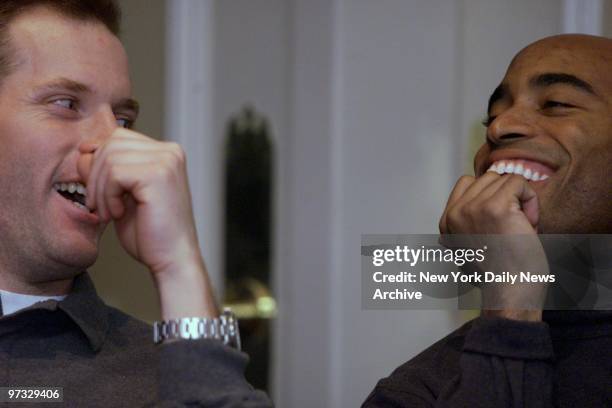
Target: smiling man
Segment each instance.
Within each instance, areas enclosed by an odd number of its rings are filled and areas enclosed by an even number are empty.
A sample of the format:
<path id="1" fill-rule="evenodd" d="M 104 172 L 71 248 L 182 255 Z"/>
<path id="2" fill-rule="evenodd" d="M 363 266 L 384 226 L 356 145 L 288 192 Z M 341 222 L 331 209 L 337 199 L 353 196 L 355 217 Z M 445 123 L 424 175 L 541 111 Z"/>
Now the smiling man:
<path id="1" fill-rule="evenodd" d="M 512 61 L 504 78 L 489 100 L 486 140 L 475 158 L 475 177 L 464 176 L 456 183 L 440 221 L 441 234 L 498 234 L 522 237 L 521 241 L 537 242 L 537 233 L 612 234 L 612 64 L 612 39 L 582 35 L 563 35 L 543 39 L 522 50 Z M 612 407 L 612 311 L 543 311 L 539 308 L 520 308 L 523 299 L 540 298 L 546 289 L 543 285 L 514 289 L 509 284 L 497 298 L 498 307 L 483 311 L 482 316 L 468 323 L 397 369 L 387 378 L 380 380 L 363 407 Z M 523 258 L 508 260 L 520 267 Z"/>
<path id="2" fill-rule="evenodd" d="M 112 0 L 0 0 L 0 174 L 0 311 L 0 385 L 16 390 L 25 387 L 63 387 L 63 399 L 69 406 L 138 406 L 149 404 L 220 406 L 270 406 L 270 402 L 264 394 L 253 390 L 243 377 L 246 356 L 240 353 L 236 322 L 230 312 L 219 315 L 199 248 L 193 218 L 183 150 L 176 144 L 156 141 L 130 129 L 138 113 L 138 104 L 132 99 L 127 57 L 117 36 L 119 11 Z M 163 321 L 156 325 L 155 340 L 152 328 L 102 303 L 85 271 L 97 259 L 99 238 L 108 222 L 114 222 L 123 249 L 149 268 L 159 293 Z M 0 399 L 8 397 L 5 389 Z"/>

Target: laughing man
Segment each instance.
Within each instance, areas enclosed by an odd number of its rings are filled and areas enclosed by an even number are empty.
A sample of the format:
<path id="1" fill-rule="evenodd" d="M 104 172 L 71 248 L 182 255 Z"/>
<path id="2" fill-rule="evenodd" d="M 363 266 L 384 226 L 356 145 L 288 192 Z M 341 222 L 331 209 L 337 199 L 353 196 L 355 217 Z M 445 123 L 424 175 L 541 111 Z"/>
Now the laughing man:
<path id="1" fill-rule="evenodd" d="M 612 234 L 612 75 L 612 39 L 582 35 L 563 35 L 544 39 L 527 46 L 512 61 L 504 78 L 489 100 L 486 140 L 474 159 L 476 177 L 464 176 L 456 183 L 440 221 L 441 234 L 519 234 L 528 238 L 539 233 L 586 234 Z M 512 292 L 499 296 L 505 304 L 497 310 L 484 310 L 480 317 L 468 323 L 397 369 L 387 378 L 380 380 L 363 407 L 612 407 L 612 311 L 548 311 L 514 308 L 516 296 L 530 296 L 534 293 Z"/>
<path id="2" fill-rule="evenodd" d="M 0 218 L 0 385 L 17 389 L 25 387 L 63 387 L 63 401 L 69 406 L 232 406 L 251 407 L 270 406 L 267 396 L 252 389 L 242 376 L 247 357 L 232 347 L 238 343 L 231 314 L 220 317 L 197 241 L 185 166 L 185 154 L 177 144 L 156 141 L 130 129 L 138 113 L 138 104 L 132 99 L 127 57 L 117 36 L 119 10 L 112 0 L 0 0 Z M 99 238 L 108 222 L 114 222 L 121 245 L 132 256 L 148 268 L 158 289 L 164 323 L 159 325 L 155 345 L 152 328 L 102 303 L 85 271 L 97 259 Z M 198 318 L 180 321 L 184 331 L 176 330 L 172 319 Z M 218 339 L 213 330 L 226 332 Z"/>

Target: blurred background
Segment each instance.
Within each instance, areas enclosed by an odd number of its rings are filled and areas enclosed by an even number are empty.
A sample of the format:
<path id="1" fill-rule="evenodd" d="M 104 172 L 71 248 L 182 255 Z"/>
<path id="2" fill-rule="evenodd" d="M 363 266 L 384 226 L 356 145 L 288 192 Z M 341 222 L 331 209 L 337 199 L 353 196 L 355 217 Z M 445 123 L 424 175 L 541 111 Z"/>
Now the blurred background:
<path id="1" fill-rule="evenodd" d="M 246 350 L 253 356 L 248 375 L 251 382 L 268 390 L 279 407 L 358 407 L 381 377 L 463 323 L 469 316 L 447 311 L 372 311 L 360 309 L 360 237 L 366 233 L 437 233 L 437 223 L 451 187 L 460 175 L 471 171 L 473 149 L 484 140 L 483 118 L 489 93 L 498 85 L 510 60 L 522 47 L 541 37 L 564 32 L 612 35 L 612 1 L 596 0 L 123 0 L 123 41 L 130 56 L 134 91 L 143 108 L 136 130 L 153 137 L 181 142 L 186 151 L 200 243 L 220 301 L 233 305 L 240 316 Z M 110 227 L 102 243 L 102 256 L 91 272 L 101 296 L 110 304 L 149 322 L 159 319 L 159 305 L 148 273 L 122 251 Z"/>

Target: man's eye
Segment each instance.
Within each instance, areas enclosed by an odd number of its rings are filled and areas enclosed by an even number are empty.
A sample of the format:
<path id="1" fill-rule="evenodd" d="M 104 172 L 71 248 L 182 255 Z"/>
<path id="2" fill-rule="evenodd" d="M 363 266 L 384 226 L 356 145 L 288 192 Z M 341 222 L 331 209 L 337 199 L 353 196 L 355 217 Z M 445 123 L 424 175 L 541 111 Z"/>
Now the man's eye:
<path id="1" fill-rule="evenodd" d="M 72 110 L 76 110 L 77 108 L 77 103 L 76 101 L 71 99 L 64 98 L 62 99 L 58 99 L 51 102 L 55 105 L 68 109 Z"/>
<path id="2" fill-rule="evenodd" d="M 573 105 L 562 102 L 550 100 L 544 103 L 543 108 L 547 109 L 554 108 L 571 108 L 575 107 Z"/>
<path id="3" fill-rule="evenodd" d="M 118 125 L 118 126 L 129 129 L 133 126 L 133 122 L 131 120 L 124 118 L 117 118 L 116 121 Z"/>

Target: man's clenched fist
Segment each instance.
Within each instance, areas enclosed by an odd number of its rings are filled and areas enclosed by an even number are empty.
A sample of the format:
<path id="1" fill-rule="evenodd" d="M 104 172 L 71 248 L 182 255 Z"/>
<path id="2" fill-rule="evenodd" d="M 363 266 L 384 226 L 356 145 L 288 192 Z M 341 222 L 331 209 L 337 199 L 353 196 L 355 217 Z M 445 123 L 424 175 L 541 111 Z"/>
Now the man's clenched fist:
<path id="1" fill-rule="evenodd" d="M 444 234 L 531 234 L 536 233 L 538 220 L 538 200 L 535 192 L 529 185 L 526 179 L 519 175 L 500 175 L 492 171 L 487 171 L 480 177 L 464 176 L 459 179 L 451 193 L 439 224 L 440 232 Z"/>
<path id="2" fill-rule="evenodd" d="M 209 289 L 208 277 L 200 253 L 192 208 L 185 163 L 185 154 L 180 146 L 174 143 L 157 141 L 141 134 L 124 128 L 118 128 L 102 144 L 84 143 L 79 147 L 81 155 L 77 165 L 79 173 L 87 183 L 87 207 L 96 211 L 102 222 L 114 221 L 119 240 L 128 253 L 149 268 L 158 287 L 162 303 L 162 311 L 175 317 L 215 314 L 214 310 L 203 311 L 213 306 L 212 294 L 207 295 L 207 306 L 201 302 L 193 311 L 185 310 L 186 302 L 190 302 L 188 292 L 193 291 L 196 298 L 201 299 Z M 180 296 L 184 298 L 182 306 L 177 308 Z"/>
<path id="3" fill-rule="evenodd" d="M 441 242 L 444 243 L 444 234 L 462 234 L 482 239 L 490 246 L 485 263 L 479 266 L 489 271 L 512 271 L 516 272 L 530 270 L 534 273 L 541 274 L 547 273 L 548 267 L 545 254 L 537 235 L 539 212 L 537 194 L 522 175 L 507 174 L 501 175 L 493 171 L 488 171 L 478 178 L 465 175 L 459 179 L 452 192 L 440 220 L 439 226 L 442 237 Z M 546 284 L 487 284 L 482 289 L 484 314 L 522 320 L 541 321 L 541 310 L 546 294 Z M 481 237 L 487 235 L 499 235 L 491 238 Z"/>

